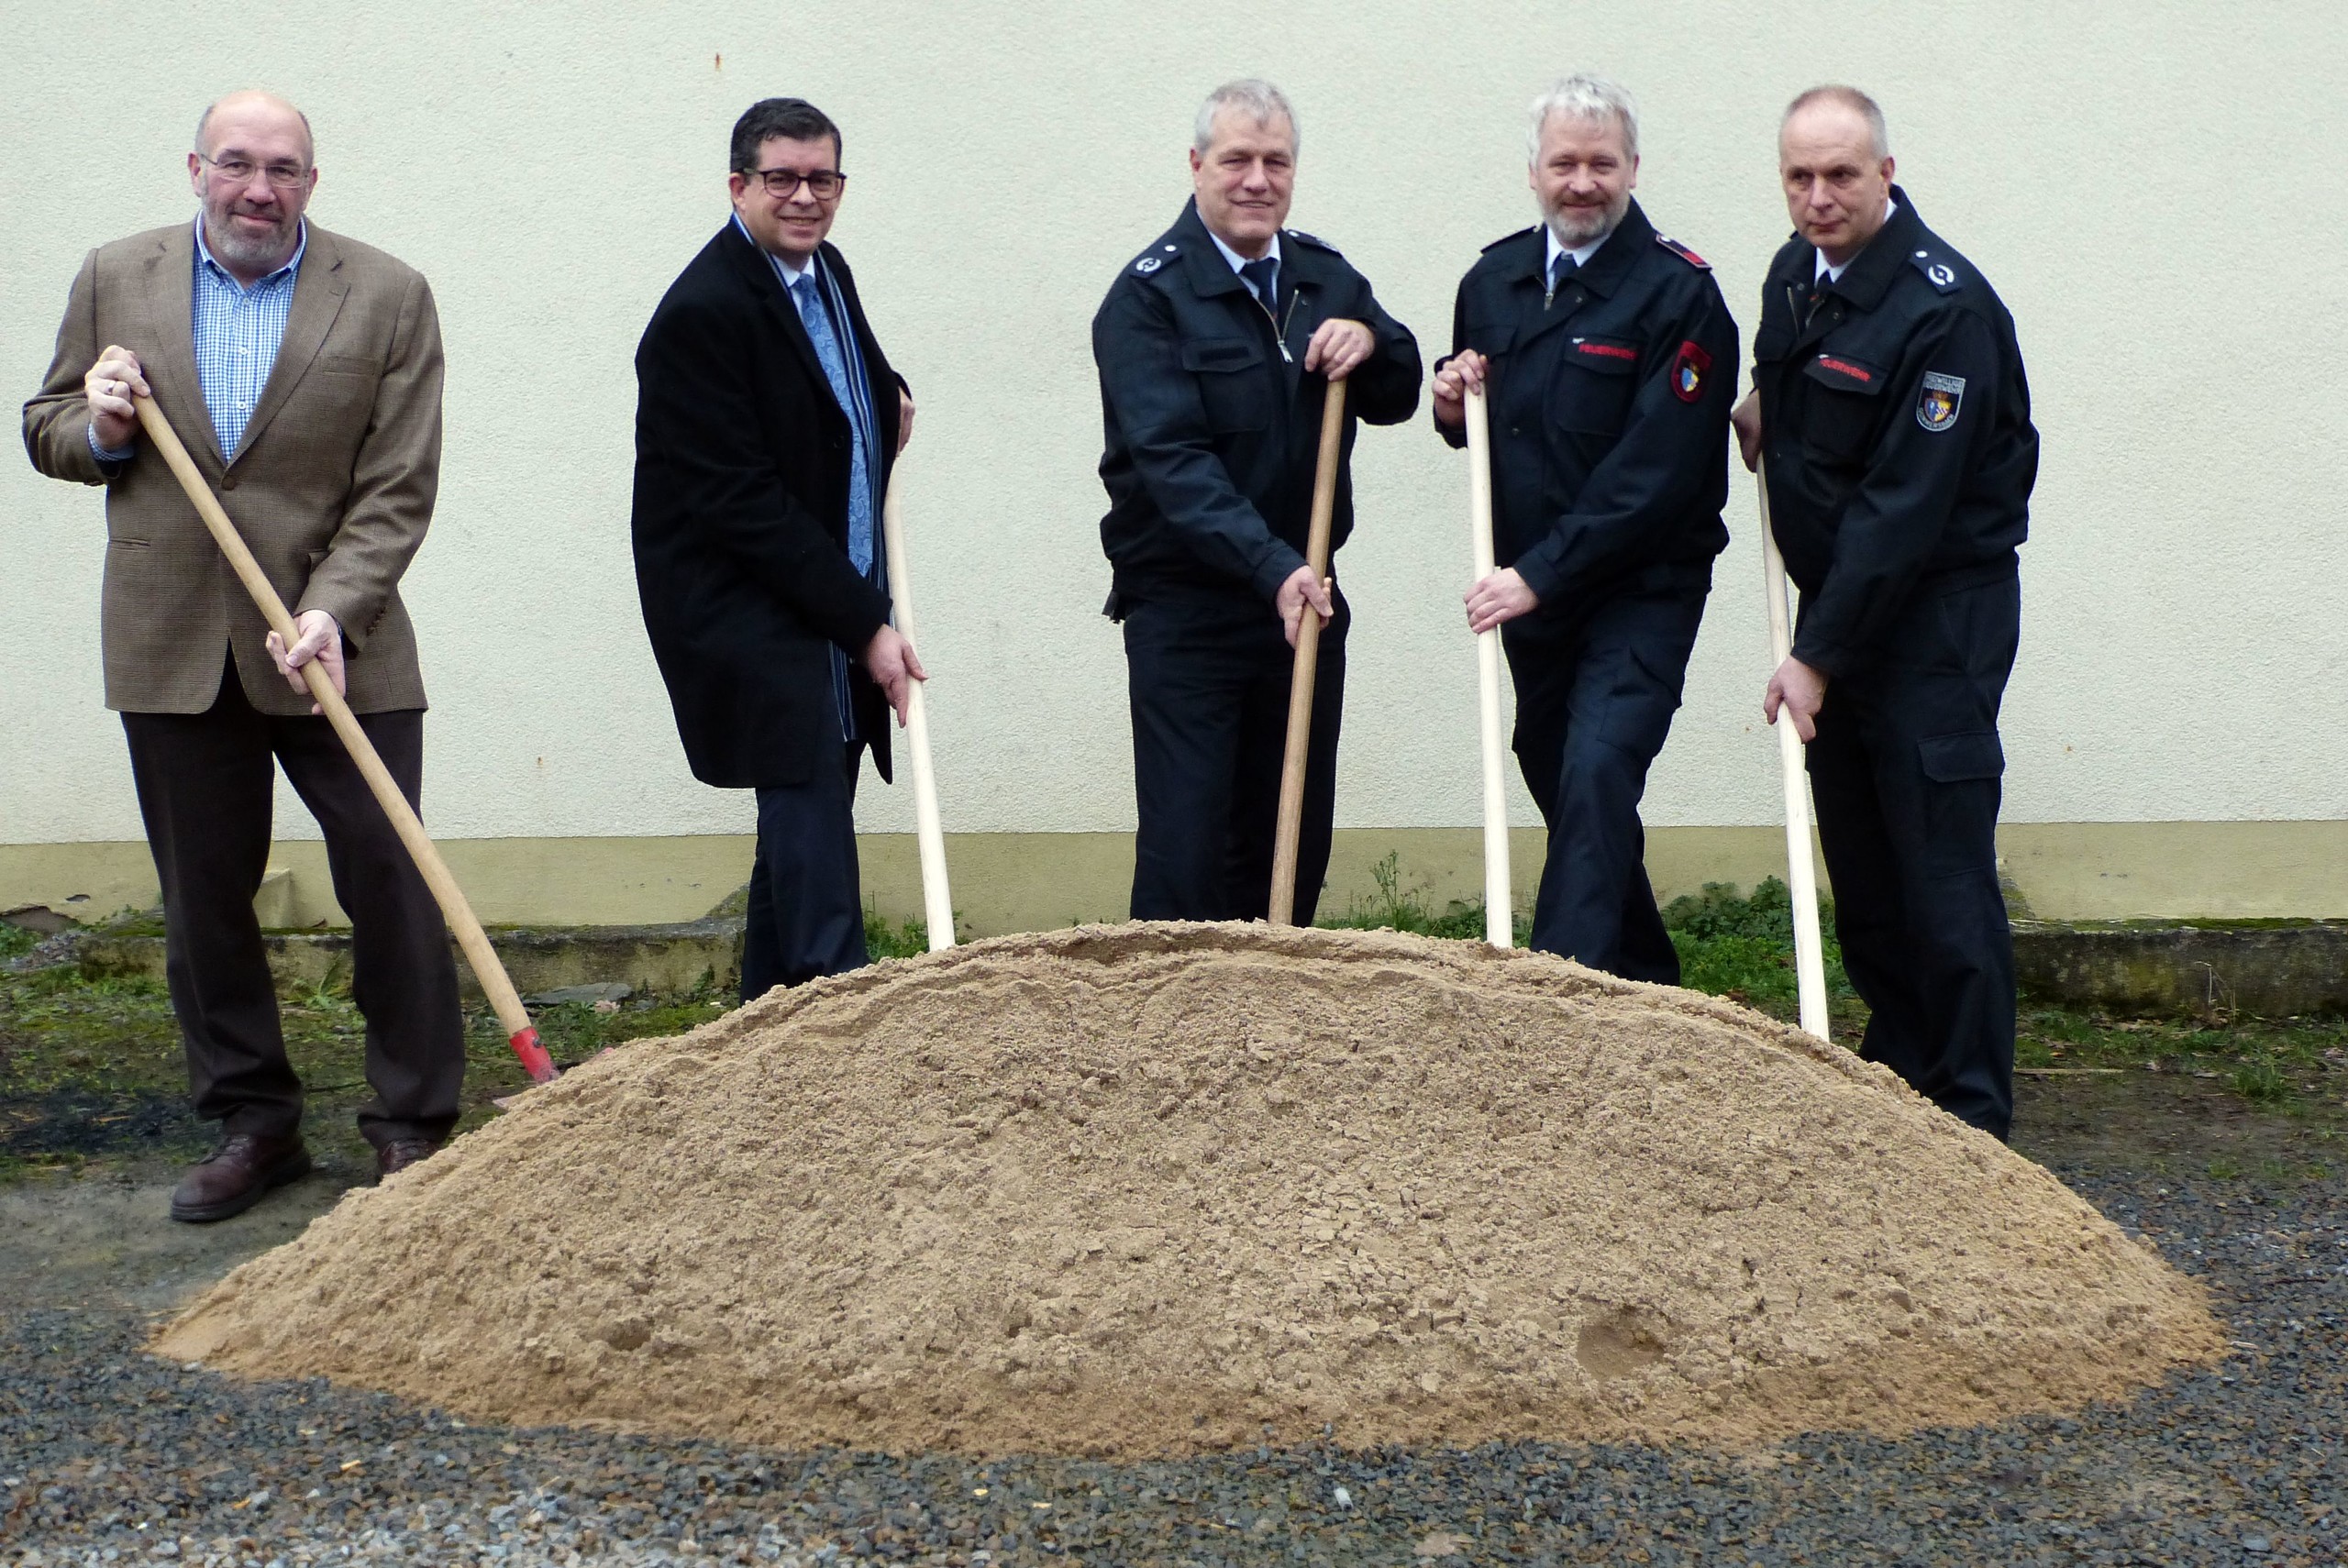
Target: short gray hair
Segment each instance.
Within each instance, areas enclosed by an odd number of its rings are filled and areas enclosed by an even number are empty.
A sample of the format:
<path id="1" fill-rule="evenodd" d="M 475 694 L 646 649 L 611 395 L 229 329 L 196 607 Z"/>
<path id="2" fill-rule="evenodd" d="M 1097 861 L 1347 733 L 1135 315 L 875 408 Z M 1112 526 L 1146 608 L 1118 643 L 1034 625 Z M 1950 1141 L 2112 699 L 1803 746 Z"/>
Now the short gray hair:
<path id="1" fill-rule="evenodd" d="M 1550 116 L 1561 115 L 1582 120 L 1613 120 L 1622 129 L 1626 155 L 1634 160 L 1638 155 L 1638 113 L 1635 100 L 1627 89 L 1605 77 L 1579 72 L 1558 80 L 1532 102 L 1527 143 L 1528 161 L 1538 162 L 1542 133 Z"/>
<path id="2" fill-rule="evenodd" d="M 1872 154 L 1877 160 L 1890 156 L 1887 123 L 1881 107 L 1870 95 L 1856 88 L 1843 84 L 1829 83 L 1815 86 L 1800 94 L 1789 103 L 1781 119 L 1781 127 L 1797 113 L 1820 102 L 1838 105 L 1860 115 L 1868 126 L 1872 142 Z"/>
<path id="3" fill-rule="evenodd" d="M 1215 119 L 1224 109 L 1244 110 L 1257 125 L 1267 125 L 1284 117 L 1291 127 L 1291 156 L 1297 151 L 1301 142 L 1297 118 L 1288 99 L 1277 87 L 1265 80 L 1249 78 L 1226 83 L 1211 93 L 1198 110 L 1194 125 L 1194 149 L 1203 155 L 1213 145 Z"/>

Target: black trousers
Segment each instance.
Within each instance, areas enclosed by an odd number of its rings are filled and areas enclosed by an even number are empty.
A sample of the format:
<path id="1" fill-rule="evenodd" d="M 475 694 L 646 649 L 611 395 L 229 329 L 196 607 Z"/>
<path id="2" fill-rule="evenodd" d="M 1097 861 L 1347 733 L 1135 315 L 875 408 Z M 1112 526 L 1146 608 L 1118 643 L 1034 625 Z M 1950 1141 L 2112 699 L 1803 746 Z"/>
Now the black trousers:
<path id="1" fill-rule="evenodd" d="M 1534 915 L 1531 946 L 1625 978 L 1677 985 L 1681 972 L 1644 867 L 1644 831 L 1638 810 L 1649 767 L 1667 738 L 1709 589 L 1709 566 L 1675 574 L 1683 580 L 1662 587 L 1630 586 L 1566 617 L 1520 617 L 1502 630 L 1518 705 L 1513 745 L 1524 779 L 1548 827 L 1547 850 Z"/>
<path id="2" fill-rule="evenodd" d="M 1262 601 L 1237 593 L 1208 599 L 1157 599 L 1126 603 L 1124 615 L 1138 820 L 1130 917 L 1144 920 L 1261 920 L 1267 916 L 1294 657 L 1279 619 Z M 1312 923 L 1330 856 L 1349 607 L 1336 595 L 1335 617 L 1320 635 L 1292 916 L 1300 926 Z"/>
<path id="3" fill-rule="evenodd" d="M 335 896 L 352 920 L 352 995 L 366 1021 L 365 1073 L 374 1096 L 357 1113 L 362 1133 L 378 1147 L 399 1138 L 444 1139 L 457 1121 L 465 1061 L 461 1016 L 449 940 L 437 902 L 326 718 L 265 716 L 249 705 L 230 663 L 214 707 L 200 715 L 123 712 L 137 795 L 163 892 L 168 987 L 183 1038 L 195 1110 L 230 1134 L 293 1135 L 301 1126 L 304 1089 L 289 1062 L 253 901 L 266 870 L 271 834 L 274 760 L 322 827 Z M 412 806 L 420 804 L 423 712 L 406 710 L 361 715 L 359 721 Z"/>
<path id="4" fill-rule="evenodd" d="M 750 1001 L 770 989 L 860 967 L 869 959 L 864 937 L 858 863 L 852 811 L 862 750 L 860 744 L 842 747 L 842 766 L 815 767 L 803 784 L 758 788 L 758 848 L 748 888 L 741 971 L 741 999 Z"/>
<path id="5" fill-rule="evenodd" d="M 1995 837 L 2004 762 L 1996 721 L 2019 641 L 2019 580 L 2009 575 L 1989 583 L 1919 595 L 1887 635 L 1878 664 L 1831 683 L 1807 756 L 1845 969 L 1872 1010 L 1861 1054 L 1887 1066 L 1951 1114 L 2004 1139 L 2011 1126 L 2015 995 L 2010 929 L 1998 878 Z"/>

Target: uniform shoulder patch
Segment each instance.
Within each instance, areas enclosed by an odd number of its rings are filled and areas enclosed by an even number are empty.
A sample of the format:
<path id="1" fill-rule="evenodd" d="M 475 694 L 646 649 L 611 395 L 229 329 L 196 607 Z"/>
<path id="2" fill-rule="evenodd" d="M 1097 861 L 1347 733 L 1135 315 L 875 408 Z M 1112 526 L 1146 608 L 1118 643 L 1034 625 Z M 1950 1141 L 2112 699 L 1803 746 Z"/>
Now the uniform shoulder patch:
<path id="1" fill-rule="evenodd" d="M 1965 378 L 1928 370 L 1922 377 L 1916 414 L 1917 422 L 1926 432 L 1939 433 L 1953 427 L 1957 420 L 1966 382 Z"/>
<path id="2" fill-rule="evenodd" d="M 1333 254 L 1341 254 L 1335 246 L 1326 240 L 1305 231 L 1290 229 L 1283 231 L 1289 237 Z"/>
<path id="3" fill-rule="evenodd" d="M 1180 254 L 1180 247 L 1172 242 L 1162 242 L 1154 246 L 1133 262 L 1130 269 L 1135 274 L 1146 276 L 1154 273 Z"/>
<path id="4" fill-rule="evenodd" d="M 1699 270 L 1711 271 L 1710 264 L 1703 258 L 1683 243 L 1659 234 L 1656 237 L 1657 244 Z"/>
<path id="5" fill-rule="evenodd" d="M 1945 294 L 1956 292 L 1963 286 L 1955 267 L 1926 249 L 1916 249 L 1910 254 L 1909 260 L 1940 293 Z"/>
<path id="6" fill-rule="evenodd" d="M 1487 254 L 1502 247 L 1537 236 L 1542 232 L 1543 226 L 1537 224 L 1527 228 L 1514 231 L 1493 241 L 1482 248 L 1482 252 Z"/>

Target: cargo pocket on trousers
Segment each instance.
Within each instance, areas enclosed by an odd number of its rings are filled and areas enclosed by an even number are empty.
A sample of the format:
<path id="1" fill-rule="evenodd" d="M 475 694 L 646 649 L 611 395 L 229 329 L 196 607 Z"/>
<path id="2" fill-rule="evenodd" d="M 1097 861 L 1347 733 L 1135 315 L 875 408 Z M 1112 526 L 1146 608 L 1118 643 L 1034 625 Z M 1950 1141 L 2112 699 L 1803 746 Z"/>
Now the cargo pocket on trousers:
<path id="1" fill-rule="evenodd" d="M 1662 750 L 1683 695 L 1684 664 L 1677 671 L 1663 668 L 1637 648 L 1626 649 L 1616 677 L 1606 716 L 1599 729 L 1603 740 L 1649 764 Z"/>
<path id="2" fill-rule="evenodd" d="M 1995 878 L 1995 833 L 2005 761 L 1999 738 L 1993 729 L 1926 737 L 1918 742 L 1920 768 L 1925 781 L 1923 791 L 1925 843 L 1922 856 L 1925 874 L 1935 878 L 1980 871 Z"/>

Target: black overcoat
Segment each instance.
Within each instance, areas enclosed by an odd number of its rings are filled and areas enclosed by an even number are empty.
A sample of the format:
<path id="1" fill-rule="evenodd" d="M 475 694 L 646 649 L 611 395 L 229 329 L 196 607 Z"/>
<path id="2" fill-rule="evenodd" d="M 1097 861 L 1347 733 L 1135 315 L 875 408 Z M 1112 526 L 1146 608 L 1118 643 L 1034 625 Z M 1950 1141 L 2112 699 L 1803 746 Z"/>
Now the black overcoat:
<path id="1" fill-rule="evenodd" d="M 891 613 L 884 584 L 866 580 L 847 556 L 851 433 L 792 303 L 766 259 L 730 220 L 675 280 L 653 315 L 635 356 L 639 392 L 631 535 L 645 621 L 693 776 L 721 788 L 804 783 L 824 757 L 836 761 L 837 722 L 829 649 L 836 645 L 855 658 Z M 841 254 L 826 242 L 820 255 L 838 281 L 871 383 L 883 492 L 898 443 L 901 382 L 877 344 Z M 887 709 L 880 690 L 853 663 L 850 679 L 858 727 L 884 779 L 890 773 Z M 882 549 L 876 506 L 874 550 Z"/>

